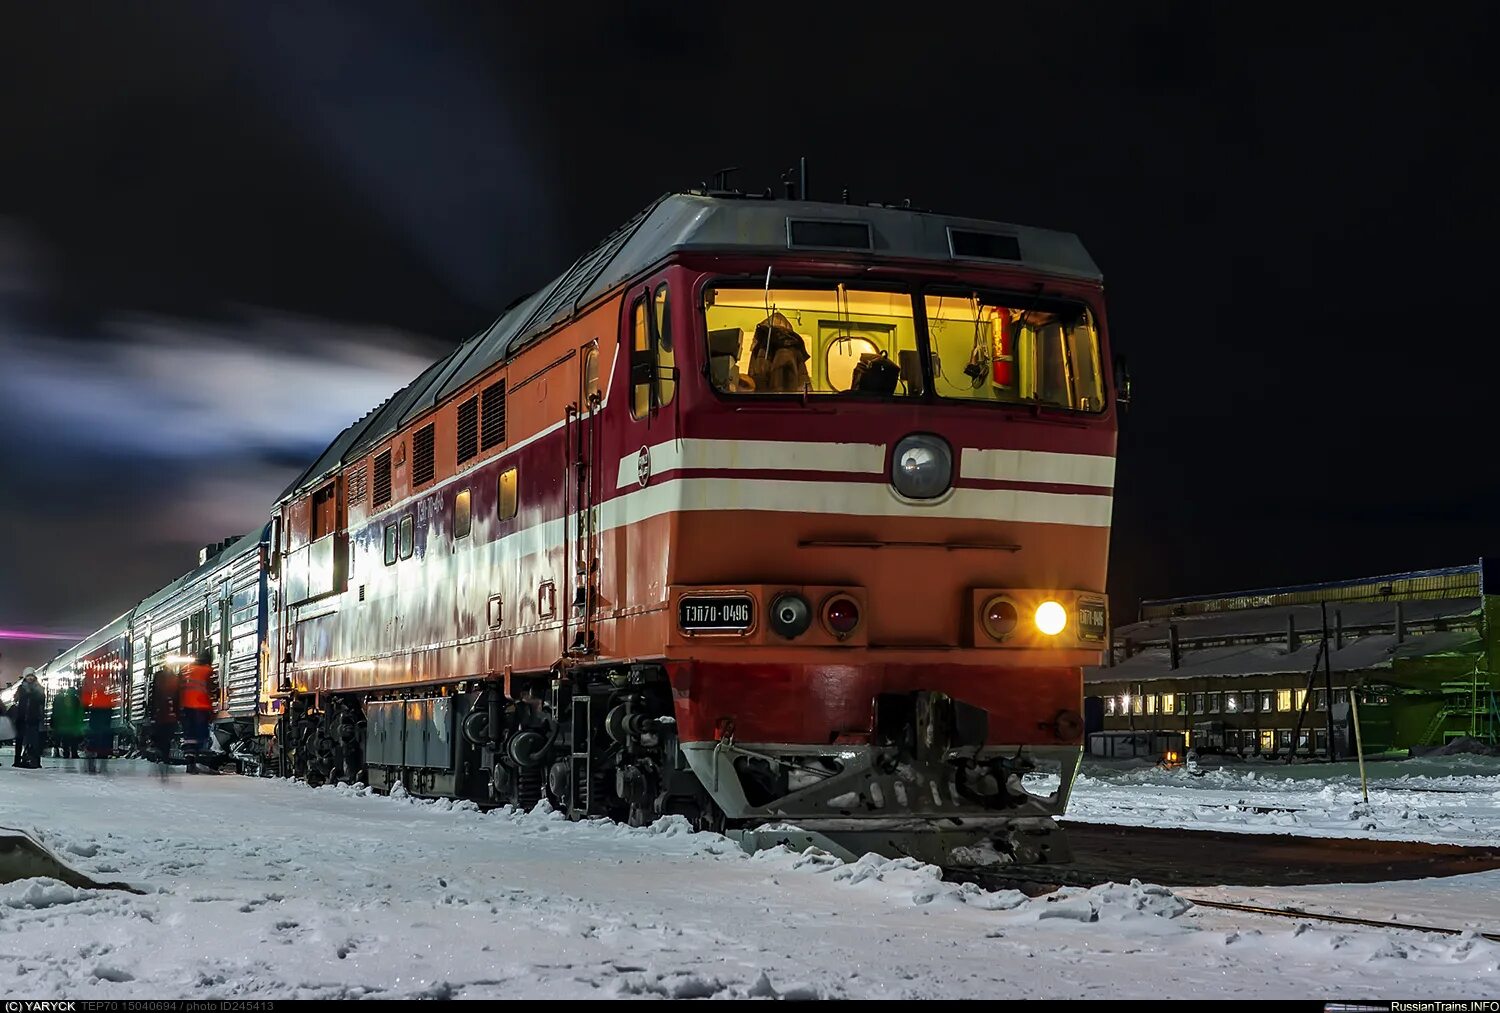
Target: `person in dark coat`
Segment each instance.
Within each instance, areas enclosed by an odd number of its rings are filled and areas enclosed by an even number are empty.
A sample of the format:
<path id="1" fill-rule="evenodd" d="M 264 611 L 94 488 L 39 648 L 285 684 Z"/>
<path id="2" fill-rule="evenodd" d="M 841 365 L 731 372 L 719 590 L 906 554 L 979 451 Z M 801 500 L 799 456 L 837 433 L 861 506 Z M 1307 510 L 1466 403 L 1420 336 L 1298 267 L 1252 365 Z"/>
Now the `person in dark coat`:
<path id="1" fill-rule="evenodd" d="M 42 748 L 42 731 L 46 706 L 45 690 L 41 687 L 34 668 L 27 668 L 16 694 L 16 716 L 14 720 L 21 749 L 18 766 L 25 768 L 39 768 Z"/>
<path id="2" fill-rule="evenodd" d="M 151 725 L 149 739 L 159 765 L 159 775 L 165 777 L 169 768 L 171 743 L 176 734 L 179 717 L 180 680 L 177 674 L 168 667 L 161 667 L 153 676 L 150 706 Z"/>

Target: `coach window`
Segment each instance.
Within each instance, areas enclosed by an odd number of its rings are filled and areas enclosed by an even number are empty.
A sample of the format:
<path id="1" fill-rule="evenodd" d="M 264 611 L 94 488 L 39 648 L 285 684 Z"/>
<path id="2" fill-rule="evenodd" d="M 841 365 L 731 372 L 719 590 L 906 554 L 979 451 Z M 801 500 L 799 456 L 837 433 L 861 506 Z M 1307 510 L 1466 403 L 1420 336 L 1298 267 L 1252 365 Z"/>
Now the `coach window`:
<path id="1" fill-rule="evenodd" d="M 397 526 L 394 522 L 384 527 L 384 565 L 393 565 L 397 560 Z"/>
<path id="2" fill-rule="evenodd" d="M 499 476 L 498 485 L 499 496 L 498 519 L 502 521 L 514 518 L 518 511 L 518 482 L 517 469 L 513 467 L 506 470 Z"/>
<path id="3" fill-rule="evenodd" d="M 406 515 L 399 521 L 399 555 L 402 560 L 412 557 L 414 550 L 414 519 L 412 515 Z"/>
<path id="4" fill-rule="evenodd" d="M 470 533 L 472 521 L 471 504 L 471 491 L 466 489 L 456 494 L 454 510 L 453 534 L 455 539 L 466 537 Z"/>

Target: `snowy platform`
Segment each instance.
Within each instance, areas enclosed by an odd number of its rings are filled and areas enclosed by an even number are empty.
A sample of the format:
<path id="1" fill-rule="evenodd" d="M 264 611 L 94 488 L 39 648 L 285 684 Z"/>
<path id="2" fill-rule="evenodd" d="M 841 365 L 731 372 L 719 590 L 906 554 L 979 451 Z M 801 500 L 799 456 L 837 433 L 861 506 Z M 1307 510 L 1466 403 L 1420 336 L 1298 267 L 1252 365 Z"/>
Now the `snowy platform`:
<path id="1" fill-rule="evenodd" d="M 37 878 L 0 886 L 0 987 L 10 996 L 36 998 L 788 996 L 793 997 L 1379 997 L 1480 998 L 1500 994 L 1500 946 L 1469 933 L 1457 936 L 1304 923 L 1197 907 L 1165 888 L 1117 884 L 1035 898 L 943 882 L 931 867 L 868 858 L 852 866 L 778 850 L 750 857 L 726 840 L 667 821 L 645 830 L 566 822 L 554 813 L 493 812 L 271 780 L 176 775 L 163 784 L 142 764 L 117 764 L 109 777 L 87 777 L 50 760 L 42 771 L 0 770 L 0 823 L 27 829 L 84 872 L 142 887 L 144 895 L 80 890 Z M 1253 897 L 1265 904 L 1297 903 L 1483 930 L 1500 925 L 1500 872 L 1463 877 L 1355 886 L 1183 889 L 1181 895 Z M 1101 796 L 1120 806 L 1129 781 L 1080 789 L 1079 806 L 1098 815 Z M 1146 794 L 1171 788 L 1125 772 Z"/>
<path id="2" fill-rule="evenodd" d="M 1087 757 L 1073 788 L 1066 817 L 1068 821 L 1333 837 L 1348 837 L 1486 846 L 1500 845 L 1500 758 L 1465 755 L 1367 763 L 1369 803 L 1364 802 L 1356 763 L 1293 764 L 1271 761 L 1236 762 L 1205 769 L 1199 778 L 1182 769 L 1163 770 L 1142 761 L 1102 761 Z"/>

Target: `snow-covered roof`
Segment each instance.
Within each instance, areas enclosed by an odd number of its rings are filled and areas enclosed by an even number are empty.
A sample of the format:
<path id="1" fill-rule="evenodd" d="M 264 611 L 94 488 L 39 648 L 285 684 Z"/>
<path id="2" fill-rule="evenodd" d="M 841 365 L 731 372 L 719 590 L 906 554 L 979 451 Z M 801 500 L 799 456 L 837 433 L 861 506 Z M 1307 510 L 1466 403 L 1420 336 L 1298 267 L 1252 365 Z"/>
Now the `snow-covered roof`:
<path id="1" fill-rule="evenodd" d="M 1150 647 L 1113 665 L 1085 668 L 1084 682 L 1144 681 L 1291 674 L 1307 675 L 1318 658 L 1319 639 L 1313 639 L 1288 652 L 1286 644 L 1267 641 L 1179 650 L 1179 665 L 1173 669 L 1169 647 Z M 1330 652 L 1329 667 L 1334 673 L 1389 669 L 1395 660 L 1479 653 L 1483 646 L 1475 629 L 1434 632 L 1409 636 L 1399 643 L 1394 632 L 1359 637 Z"/>
<path id="2" fill-rule="evenodd" d="M 1248 609 L 1204 614 L 1155 618 L 1114 628 L 1114 640 L 1117 645 L 1133 649 L 1155 643 L 1167 643 L 1174 626 L 1180 641 L 1273 636 L 1285 637 L 1290 621 L 1300 635 L 1320 636 L 1324 620 L 1324 608 L 1316 603 Z M 1404 624 L 1410 626 L 1474 621 L 1480 611 L 1481 599 L 1477 596 L 1386 601 L 1330 602 L 1325 609 L 1330 632 L 1340 627 L 1346 631 L 1394 628 L 1398 607 Z"/>
<path id="3" fill-rule="evenodd" d="M 1388 669 L 1398 660 L 1449 655 L 1475 655 L 1484 649 L 1479 635 L 1483 602 L 1477 581 L 1461 579 L 1475 566 L 1368 580 L 1271 590 L 1296 592 L 1280 599 L 1296 603 L 1247 607 L 1248 602 L 1278 600 L 1269 593 L 1249 592 L 1173 600 L 1199 604 L 1205 611 L 1174 615 L 1142 608 L 1151 618 L 1115 628 L 1111 638 L 1114 664 L 1085 669 L 1085 682 L 1139 681 L 1308 673 L 1316 662 L 1325 626 L 1330 640 L 1329 669 L 1342 672 Z M 1339 598 L 1352 587 L 1368 585 L 1373 594 L 1394 585 L 1401 595 L 1372 601 Z M 1322 590 L 1331 600 L 1311 601 Z M 1431 597 L 1404 597 L 1425 592 Z"/>

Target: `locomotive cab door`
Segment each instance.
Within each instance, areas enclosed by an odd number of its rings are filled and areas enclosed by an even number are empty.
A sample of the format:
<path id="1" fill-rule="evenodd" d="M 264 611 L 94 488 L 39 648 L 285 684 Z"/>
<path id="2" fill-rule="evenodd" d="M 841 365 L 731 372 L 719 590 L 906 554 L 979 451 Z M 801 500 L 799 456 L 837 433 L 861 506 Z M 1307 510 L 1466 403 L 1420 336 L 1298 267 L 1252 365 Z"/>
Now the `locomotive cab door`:
<path id="1" fill-rule="evenodd" d="M 664 472 L 674 469 L 675 438 L 680 434 L 676 337 L 684 333 L 677 305 L 685 294 L 673 291 L 667 272 L 630 285 L 623 299 L 619 358 L 626 360 L 614 374 L 626 383 L 628 411 L 610 411 L 610 452 L 603 462 L 603 480 L 614 485 L 612 502 L 620 513 L 606 540 L 609 552 L 605 561 L 605 612 L 665 607 L 671 508 L 659 498 L 671 495 Z M 611 645 L 616 654 L 661 647 L 649 642 L 633 644 L 620 640 Z"/>

